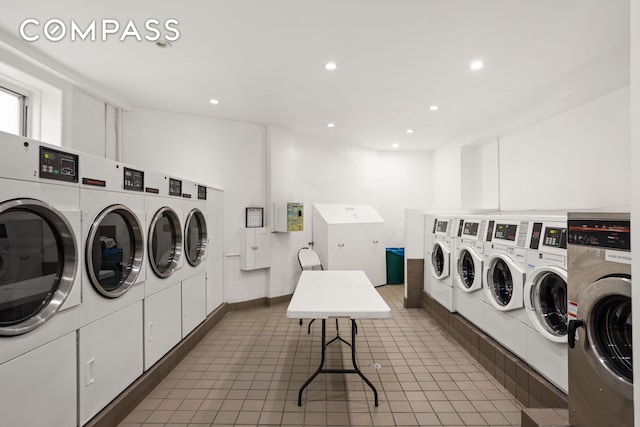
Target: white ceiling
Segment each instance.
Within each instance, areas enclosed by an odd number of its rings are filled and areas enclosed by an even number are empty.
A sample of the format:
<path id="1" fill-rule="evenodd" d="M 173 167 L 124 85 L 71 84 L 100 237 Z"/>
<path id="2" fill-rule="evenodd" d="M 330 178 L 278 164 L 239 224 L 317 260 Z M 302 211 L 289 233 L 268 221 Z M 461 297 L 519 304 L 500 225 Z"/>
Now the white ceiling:
<path id="1" fill-rule="evenodd" d="M 161 49 L 151 42 L 111 38 L 107 41 L 49 41 L 43 38 L 34 43 L 23 43 L 83 76 L 115 97 L 139 106 L 284 127 L 301 133 L 382 150 L 390 150 L 392 142 L 399 142 L 401 150 L 429 150 L 467 135 L 482 136 L 480 129 L 498 128 L 531 105 L 545 103 L 541 95 L 555 97 L 558 91 L 577 92 L 581 86 L 591 86 L 589 67 L 603 57 L 610 67 L 622 68 L 626 61 L 611 65 L 611 52 L 623 46 L 621 57 L 628 57 L 629 0 L 189 0 L 181 1 L 151 0 L 114 0 L 99 2 L 83 0 L 1 0 L 0 30 L 20 46 L 18 27 L 27 18 L 37 18 L 42 24 L 52 18 L 85 26 L 92 20 L 115 18 L 123 25 L 132 18 L 144 36 L 144 21 L 150 18 L 179 20 L 180 37 L 170 49 Z M 485 61 L 485 69 L 474 72 L 468 66 L 475 58 Z M 330 73 L 323 68 L 327 61 L 336 61 L 338 69 Z M 441 106 L 438 112 L 428 111 L 432 103 Z M 218 106 L 208 104 L 211 97 L 221 100 Z M 325 125 L 330 122 L 337 124 L 332 130 Z"/>

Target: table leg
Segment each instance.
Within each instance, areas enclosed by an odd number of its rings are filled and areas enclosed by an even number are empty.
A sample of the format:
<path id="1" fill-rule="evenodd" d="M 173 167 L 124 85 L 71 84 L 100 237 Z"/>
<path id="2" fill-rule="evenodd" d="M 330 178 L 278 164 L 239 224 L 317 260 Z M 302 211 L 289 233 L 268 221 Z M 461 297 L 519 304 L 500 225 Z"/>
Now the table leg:
<path id="1" fill-rule="evenodd" d="M 320 373 L 357 373 L 361 378 L 372 390 L 374 394 L 374 401 L 376 408 L 378 405 L 378 392 L 374 386 L 360 370 L 357 364 L 356 356 L 355 337 L 356 339 L 357 328 L 355 320 L 351 318 L 351 335 L 352 339 L 351 344 L 347 342 L 338 335 L 327 343 L 326 340 L 326 319 L 322 319 L 321 337 L 322 341 L 320 366 L 316 370 L 303 385 L 299 391 L 298 400 L 298 406 L 301 406 L 302 394 L 304 390 L 315 378 Z M 345 343 L 351 347 L 353 369 L 328 369 L 324 368 L 326 350 L 326 346 L 336 340 L 339 340 Z"/>
<path id="2" fill-rule="evenodd" d="M 326 345 L 325 341 L 326 331 L 326 319 L 322 319 L 321 336 L 322 342 L 321 355 L 321 359 L 320 364 L 316 371 L 312 374 L 310 378 L 304 383 L 299 392 L 298 401 L 298 406 L 301 406 L 301 400 L 303 391 L 323 369 L 325 360 Z"/>
<path id="3" fill-rule="evenodd" d="M 378 407 L 378 393 L 376 389 L 372 383 L 366 377 L 360 370 L 358 367 L 356 359 L 356 350 L 355 341 L 357 330 L 355 319 L 351 319 L 352 325 L 351 331 L 352 339 L 351 345 L 352 355 L 352 361 L 355 372 L 359 375 L 366 384 L 371 388 L 374 393 L 374 398 L 375 406 Z"/>

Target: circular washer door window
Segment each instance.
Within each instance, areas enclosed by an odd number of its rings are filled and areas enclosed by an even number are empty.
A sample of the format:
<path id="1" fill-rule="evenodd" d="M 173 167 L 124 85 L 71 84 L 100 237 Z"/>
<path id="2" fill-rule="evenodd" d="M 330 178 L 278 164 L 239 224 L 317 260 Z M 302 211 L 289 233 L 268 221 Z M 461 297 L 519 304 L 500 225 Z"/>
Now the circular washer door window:
<path id="1" fill-rule="evenodd" d="M 557 274 L 553 272 L 547 272 L 540 277 L 535 285 L 533 299 L 536 315 L 539 323 L 551 334 L 555 336 L 566 336 L 567 332 L 567 284 L 565 280 Z"/>
<path id="2" fill-rule="evenodd" d="M 149 242 L 148 241 L 150 263 L 153 271 L 159 278 L 168 278 L 176 269 L 181 256 L 183 240 L 179 217 L 174 210 L 168 207 L 164 207 L 159 210 L 155 214 L 150 225 Z"/>
<path id="3" fill-rule="evenodd" d="M 505 306 L 509 304 L 512 298 L 514 289 L 514 284 L 512 275 L 508 265 L 504 260 L 497 258 L 493 262 L 490 268 L 488 278 L 493 297 L 500 306 Z"/>
<path id="4" fill-rule="evenodd" d="M 588 361 L 603 381 L 628 399 L 633 399 L 632 320 L 631 278 L 619 276 L 610 276 L 601 279 L 588 286 L 583 292 L 580 297 L 577 316 L 586 320 L 587 339 L 584 344 L 590 348 L 585 351 Z"/>
<path id="5" fill-rule="evenodd" d="M 86 249 L 86 265 L 89 278 L 94 288 L 102 295 L 109 298 L 116 298 L 128 291 L 135 283 L 141 268 L 143 257 L 143 232 L 137 216 L 128 208 L 122 205 L 113 205 L 103 210 L 95 219 L 88 234 Z"/>
<path id="6" fill-rule="evenodd" d="M 432 258 L 432 263 L 435 272 L 437 276 L 441 276 L 444 272 L 445 256 L 441 246 L 436 244 L 433 249 Z"/>
<path id="7" fill-rule="evenodd" d="M 463 285 L 468 289 L 472 287 L 474 283 L 476 275 L 475 272 L 475 262 L 471 254 L 466 249 L 462 249 L 458 262 L 458 268 L 460 277 Z"/>
<path id="8" fill-rule="evenodd" d="M 186 221 L 185 232 L 185 253 L 188 263 L 192 266 L 198 266 L 206 256 L 206 250 L 208 242 L 206 220 L 204 214 L 198 209 L 193 209 L 189 214 Z"/>
<path id="9" fill-rule="evenodd" d="M 72 228 L 64 216 L 49 204 L 33 199 L 19 199 L 0 203 L 0 251 L 1 255 L 0 282 L 0 335 L 10 336 L 23 334 L 40 326 L 56 313 L 67 298 L 75 282 L 78 260 L 76 244 Z"/>

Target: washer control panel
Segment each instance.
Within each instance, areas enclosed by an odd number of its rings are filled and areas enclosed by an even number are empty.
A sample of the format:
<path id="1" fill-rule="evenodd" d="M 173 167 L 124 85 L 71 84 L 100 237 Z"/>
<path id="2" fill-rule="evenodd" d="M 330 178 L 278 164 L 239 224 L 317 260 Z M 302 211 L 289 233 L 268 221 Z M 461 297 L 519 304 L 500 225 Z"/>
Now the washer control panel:
<path id="1" fill-rule="evenodd" d="M 625 250 L 630 250 L 630 221 L 621 220 L 568 220 L 568 244 L 610 248 Z"/>
<path id="2" fill-rule="evenodd" d="M 52 149 L 48 147 L 40 146 L 39 157 L 39 177 L 42 178 L 68 182 L 78 183 L 78 165 L 79 155 Z"/>

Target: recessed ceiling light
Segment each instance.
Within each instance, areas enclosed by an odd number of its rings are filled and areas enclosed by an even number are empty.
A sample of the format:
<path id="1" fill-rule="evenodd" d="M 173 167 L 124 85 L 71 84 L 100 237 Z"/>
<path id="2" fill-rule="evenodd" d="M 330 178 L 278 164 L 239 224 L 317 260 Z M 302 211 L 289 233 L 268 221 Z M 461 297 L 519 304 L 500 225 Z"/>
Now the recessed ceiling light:
<path id="1" fill-rule="evenodd" d="M 470 64 L 470 68 L 473 70 L 479 70 L 483 68 L 484 66 L 483 62 L 479 60 L 475 60 Z"/>
<path id="2" fill-rule="evenodd" d="M 430 111 L 435 111 L 439 110 L 439 106 L 437 105 L 431 105 L 429 108 Z"/>
<path id="3" fill-rule="evenodd" d="M 407 129 L 406 132 L 408 134 L 413 134 L 414 132 L 414 130 L 412 129 Z"/>
<path id="4" fill-rule="evenodd" d="M 168 41 L 164 40 L 160 40 L 156 42 L 156 45 L 161 48 L 171 48 L 172 46 L 172 44 Z"/>
<path id="5" fill-rule="evenodd" d="M 210 98 L 209 103 L 213 105 L 217 105 L 221 102 L 217 99 L 211 99 Z"/>
<path id="6" fill-rule="evenodd" d="M 326 63 L 325 66 L 324 66 L 326 70 L 330 70 L 331 71 L 336 69 L 337 68 L 337 64 L 334 62 L 330 62 Z"/>
<path id="7" fill-rule="evenodd" d="M 397 143 L 393 143 L 392 146 L 392 148 L 396 149 L 399 148 L 399 144 Z"/>
<path id="8" fill-rule="evenodd" d="M 335 126 L 335 124 L 333 123 L 329 123 L 328 122 L 327 127 L 332 128 L 336 127 Z"/>

